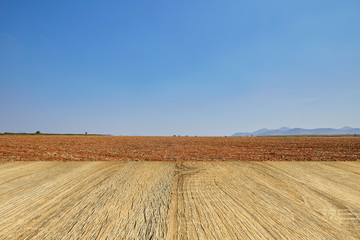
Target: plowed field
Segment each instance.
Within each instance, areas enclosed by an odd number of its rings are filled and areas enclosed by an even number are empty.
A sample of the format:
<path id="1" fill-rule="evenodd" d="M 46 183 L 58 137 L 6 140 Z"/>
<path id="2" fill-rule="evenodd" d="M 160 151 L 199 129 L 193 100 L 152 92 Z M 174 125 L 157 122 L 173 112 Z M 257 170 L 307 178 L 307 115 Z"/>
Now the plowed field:
<path id="1" fill-rule="evenodd" d="M 229 162 L 105 162 L 51 162 L 0 162 L 0 239 L 360 239 L 360 162 L 247 162 L 243 161 Z"/>
<path id="2" fill-rule="evenodd" d="M 101 136 L 67 136 L 41 135 L 37 136 L 11 135 L 1 135 L 0 140 L 0 160 L 27 161 L 51 161 L 55 160 L 66 161 L 131 161 L 135 160 L 146 161 L 260 161 L 342 161 L 353 161 L 360 160 L 360 137 L 123 137 Z"/>

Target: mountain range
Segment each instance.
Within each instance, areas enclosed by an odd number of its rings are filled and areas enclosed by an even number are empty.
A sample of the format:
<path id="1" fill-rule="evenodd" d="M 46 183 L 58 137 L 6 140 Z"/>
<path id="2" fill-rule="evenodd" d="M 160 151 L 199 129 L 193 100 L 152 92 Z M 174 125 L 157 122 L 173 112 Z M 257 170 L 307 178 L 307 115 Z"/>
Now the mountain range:
<path id="1" fill-rule="evenodd" d="M 268 129 L 264 128 L 253 132 L 238 132 L 232 135 L 233 136 L 267 136 L 288 135 L 327 135 L 348 134 L 360 134 L 360 128 L 354 128 L 346 126 L 338 129 L 330 128 L 318 128 L 314 129 L 294 128 L 282 127 L 278 129 Z"/>

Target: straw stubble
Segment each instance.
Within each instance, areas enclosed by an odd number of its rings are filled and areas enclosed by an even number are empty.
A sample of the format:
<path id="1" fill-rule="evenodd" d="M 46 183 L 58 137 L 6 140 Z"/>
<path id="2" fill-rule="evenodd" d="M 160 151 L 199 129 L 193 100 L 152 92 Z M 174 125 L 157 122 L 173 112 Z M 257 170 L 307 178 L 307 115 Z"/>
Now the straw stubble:
<path id="1" fill-rule="evenodd" d="M 29 162 L 2 162 L 0 168 L 0 239 L 195 239 L 360 239 L 360 162 Z"/>

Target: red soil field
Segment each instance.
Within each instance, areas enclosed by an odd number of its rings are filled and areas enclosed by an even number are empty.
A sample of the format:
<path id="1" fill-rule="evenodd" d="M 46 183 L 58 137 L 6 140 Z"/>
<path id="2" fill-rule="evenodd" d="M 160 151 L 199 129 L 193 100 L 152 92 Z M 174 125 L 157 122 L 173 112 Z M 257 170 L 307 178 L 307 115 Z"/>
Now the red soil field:
<path id="1" fill-rule="evenodd" d="M 0 161 L 360 161 L 360 138 L 354 137 L 134 137 L 112 136 L 77 136 L 55 135 L 1 135 L 0 140 Z"/>

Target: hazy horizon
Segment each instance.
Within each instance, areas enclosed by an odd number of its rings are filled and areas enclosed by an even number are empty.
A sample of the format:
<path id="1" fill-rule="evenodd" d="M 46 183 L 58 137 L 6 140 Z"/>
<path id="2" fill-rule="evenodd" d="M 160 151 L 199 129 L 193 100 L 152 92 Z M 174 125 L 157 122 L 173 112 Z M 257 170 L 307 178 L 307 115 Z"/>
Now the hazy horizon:
<path id="1" fill-rule="evenodd" d="M 259 129 L 255 129 L 247 131 L 239 131 L 228 134 L 220 135 L 192 135 L 177 133 L 179 134 L 165 135 L 144 135 L 140 134 L 136 135 L 122 135 L 106 133 L 96 132 L 42 132 L 40 131 L 41 134 L 77 134 L 81 135 L 85 134 L 92 135 L 100 135 L 121 136 L 175 136 L 189 136 L 204 137 L 231 136 L 235 134 L 242 133 L 246 133 L 251 134 L 256 131 L 263 130 L 267 130 L 271 131 L 272 130 L 276 130 L 281 129 L 279 128 L 272 129 L 268 128 L 261 128 Z M 8 134 L 18 134 L 16 133 L 23 134 L 33 134 L 40 130 L 36 130 L 38 131 L 28 132 L 10 132 L 8 131 L 0 132 L 1 135 L 3 133 Z M 329 128 L 325 127 L 319 128 L 313 128 L 316 129 L 340 129 L 344 127 L 350 127 L 351 126 L 343 126 L 343 127 L 335 128 Z M 291 129 L 299 129 L 312 130 L 312 129 L 293 127 L 295 128 L 288 128 Z M 357 129 L 358 129 L 358 127 L 352 127 L 350 128 Z M 287 128 L 288 127 L 284 126 L 280 128 Z M 352 133 L 347 133 L 352 136 Z"/>
<path id="2" fill-rule="evenodd" d="M 185 2 L 165 1 L 149 2 L 85 1 L 52 1 L 1 1 L 0 6 L 0 132 L 93 133 L 120 135 L 170 136 L 174 135 L 221 136 L 230 135 L 236 132 L 251 132 L 262 128 L 275 129 L 282 127 L 299 128 L 340 128 L 344 126 L 360 127 L 360 31 L 360 1 L 319 1 L 315 2 L 263 1 L 242 2 L 238 1 L 203 1 Z"/>

